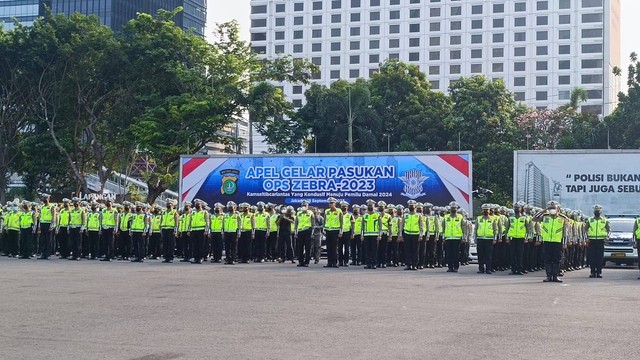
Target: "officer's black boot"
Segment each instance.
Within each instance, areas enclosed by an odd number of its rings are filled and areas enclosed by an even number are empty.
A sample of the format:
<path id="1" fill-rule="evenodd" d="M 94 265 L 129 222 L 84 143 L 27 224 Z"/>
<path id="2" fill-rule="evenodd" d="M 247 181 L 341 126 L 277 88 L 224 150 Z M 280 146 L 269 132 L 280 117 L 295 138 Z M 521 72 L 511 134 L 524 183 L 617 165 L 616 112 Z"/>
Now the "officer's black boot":
<path id="1" fill-rule="evenodd" d="M 552 273 L 551 275 L 552 270 L 552 266 L 550 264 L 546 264 L 545 262 L 545 269 L 547 277 L 547 278 L 542 281 L 545 282 L 551 282 L 552 280 Z"/>

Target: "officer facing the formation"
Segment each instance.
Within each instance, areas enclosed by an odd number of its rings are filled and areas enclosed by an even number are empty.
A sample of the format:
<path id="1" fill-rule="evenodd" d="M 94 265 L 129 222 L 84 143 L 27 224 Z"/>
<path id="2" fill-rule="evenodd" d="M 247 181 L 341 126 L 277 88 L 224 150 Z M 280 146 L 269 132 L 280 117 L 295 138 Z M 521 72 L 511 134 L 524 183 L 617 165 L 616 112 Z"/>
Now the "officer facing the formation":
<path id="1" fill-rule="evenodd" d="M 460 244 L 465 234 L 464 225 L 463 227 L 464 217 L 458 213 L 459 205 L 454 201 L 449 204 L 450 212 L 444 216 L 444 229 L 443 229 L 445 244 L 445 249 L 448 268 L 447 272 L 452 272 L 457 273 L 459 266 Z"/>
<path id="2" fill-rule="evenodd" d="M 488 274 L 492 274 L 492 258 L 493 246 L 496 242 L 498 234 L 498 225 L 494 218 L 490 215 L 491 205 L 489 204 L 482 204 L 482 215 L 476 219 L 476 237 L 479 269 L 478 272 L 480 274 L 484 273 Z"/>
<path id="3" fill-rule="evenodd" d="M 563 248 L 566 249 L 566 234 L 568 230 L 568 219 L 559 213 L 559 204 L 555 201 L 549 201 L 546 209 L 536 215 L 533 220 L 537 222 L 536 224 L 543 246 L 543 251 L 545 270 L 548 277 L 543 282 L 563 282 L 557 278 L 560 273 L 560 261 L 562 257 Z"/>
<path id="4" fill-rule="evenodd" d="M 593 207 L 594 216 L 589 218 L 586 224 L 586 230 L 588 241 L 588 255 L 590 270 L 591 271 L 590 278 L 602 278 L 601 272 L 602 273 L 604 249 L 604 244 L 608 239 L 610 231 L 610 225 L 607 219 L 602 214 L 602 206 L 596 204 Z"/>

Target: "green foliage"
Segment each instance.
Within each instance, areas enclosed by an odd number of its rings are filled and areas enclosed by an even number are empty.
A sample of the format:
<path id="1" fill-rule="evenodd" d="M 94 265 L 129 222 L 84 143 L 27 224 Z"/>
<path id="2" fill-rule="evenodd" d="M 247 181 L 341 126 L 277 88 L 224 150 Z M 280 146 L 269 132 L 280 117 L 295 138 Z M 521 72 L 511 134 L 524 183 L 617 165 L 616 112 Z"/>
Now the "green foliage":
<path id="1" fill-rule="evenodd" d="M 631 63 L 628 68 L 627 75 L 628 94 L 618 93 L 618 99 L 619 103 L 617 108 L 610 116 L 605 119 L 605 124 L 610 134 L 610 142 L 611 148 L 628 149 L 635 149 L 640 148 L 640 62 L 635 52 L 630 55 Z"/>

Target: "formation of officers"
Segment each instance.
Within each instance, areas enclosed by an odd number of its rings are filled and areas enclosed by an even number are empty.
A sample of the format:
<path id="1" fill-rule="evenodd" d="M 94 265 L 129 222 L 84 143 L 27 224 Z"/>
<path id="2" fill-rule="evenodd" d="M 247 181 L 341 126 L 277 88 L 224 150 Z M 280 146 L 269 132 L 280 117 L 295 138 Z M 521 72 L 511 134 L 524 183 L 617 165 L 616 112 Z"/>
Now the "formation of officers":
<path id="1" fill-rule="evenodd" d="M 319 264 L 322 240 L 326 238 L 327 268 L 362 266 L 369 269 L 404 266 L 404 270 L 447 267 L 447 272 L 458 272 L 459 266 L 468 265 L 470 244 L 475 240 L 478 253 L 479 273 L 486 274 L 511 269 L 510 274 L 519 275 L 544 269 L 547 276 L 544 282 L 559 282 L 563 272 L 590 267 L 592 279 L 602 277 L 604 243 L 610 232 L 609 223 L 602 213 L 602 207 L 595 205 L 592 217 L 587 218 L 578 211 L 563 210 L 557 202 L 550 201 L 546 209 L 533 208 L 519 201 L 510 209 L 493 204 L 482 204 L 482 214 L 471 220 L 456 202 L 440 207 L 409 200 L 406 207 L 368 200 L 365 205 L 352 205 L 329 197 L 327 209 L 323 211 L 303 200 L 298 208 L 259 202 L 254 206 L 244 203 L 215 203 L 211 209 L 202 199 L 184 203 L 182 209 L 175 209 L 176 202 L 169 202 L 165 208 L 140 203 L 86 202 L 76 198 L 63 200 L 61 206 L 51 203 L 49 195 L 43 194 L 41 203 L 9 202 L 2 212 L 0 251 L 7 256 L 29 259 L 37 255 L 39 259 L 48 259 L 57 253 L 61 259 L 78 260 L 83 258 L 102 261 L 127 260 L 142 262 L 146 259 L 163 259 L 163 263 L 172 263 L 176 256 L 180 261 L 200 264 L 207 260 L 226 264 L 273 261 L 297 263 L 299 267 L 308 267 L 312 259 Z"/>

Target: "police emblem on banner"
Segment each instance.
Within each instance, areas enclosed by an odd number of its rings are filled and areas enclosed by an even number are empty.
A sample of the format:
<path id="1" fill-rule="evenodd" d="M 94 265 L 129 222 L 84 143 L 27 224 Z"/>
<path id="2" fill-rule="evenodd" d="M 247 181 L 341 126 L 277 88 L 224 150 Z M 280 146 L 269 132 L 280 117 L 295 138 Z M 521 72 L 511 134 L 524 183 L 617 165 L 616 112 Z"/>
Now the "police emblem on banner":
<path id="1" fill-rule="evenodd" d="M 423 174 L 422 171 L 415 169 L 404 172 L 406 173 L 398 178 L 404 183 L 403 193 L 401 195 L 413 200 L 414 200 L 421 196 L 426 195 L 423 191 L 423 183 L 429 178 Z"/>
<path id="2" fill-rule="evenodd" d="M 221 194 L 230 196 L 236 194 L 238 189 L 237 183 L 238 179 L 239 171 L 234 169 L 226 169 L 219 171 L 222 177 L 221 182 L 222 183 L 221 188 Z"/>

